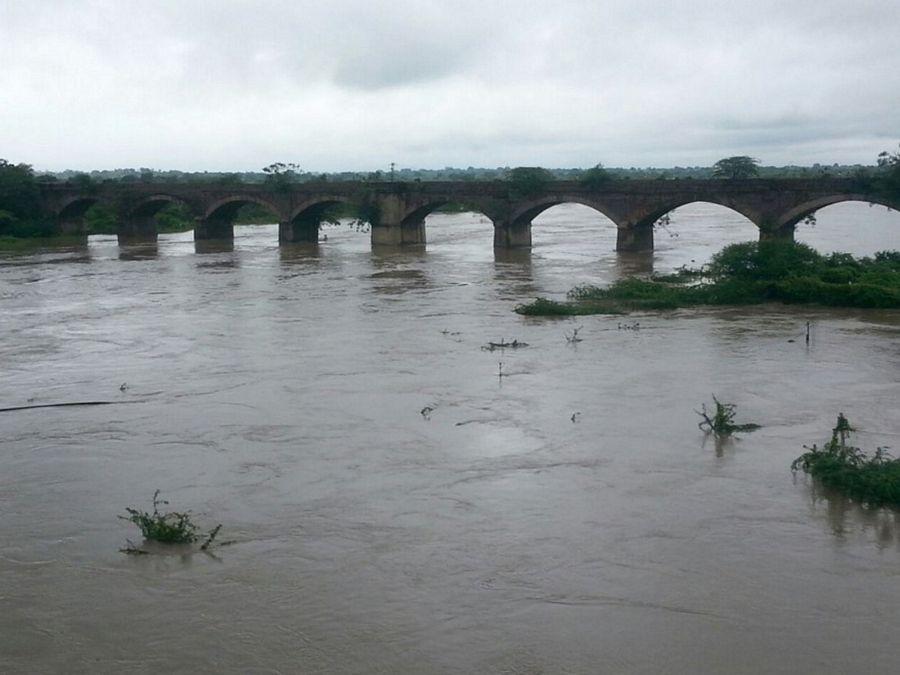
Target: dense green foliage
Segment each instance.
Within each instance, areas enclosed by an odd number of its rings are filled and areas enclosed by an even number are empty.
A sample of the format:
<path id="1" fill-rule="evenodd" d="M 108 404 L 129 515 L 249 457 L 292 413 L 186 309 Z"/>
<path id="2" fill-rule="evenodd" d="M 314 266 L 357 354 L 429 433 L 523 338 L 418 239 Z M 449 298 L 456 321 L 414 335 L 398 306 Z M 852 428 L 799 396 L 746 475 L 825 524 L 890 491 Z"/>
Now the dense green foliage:
<path id="1" fill-rule="evenodd" d="M 582 172 L 578 179 L 581 185 L 589 189 L 599 189 L 609 182 L 614 177 L 599 163 L 593 167 Z"/>
<path id="2" fill-rule="evenodd" d="M 118 516 L 135 524 L 140 529 L 144 539 L 166 543 L 194 543 L 198 538 L 197 529 L 187 512 L 174 512 L 160 513 L 158 509 L 159 505 L 168 505 L 167 501 L 158 499 L 160 491 L 156 490 L 153 497 L 153 512 L 150 513 L 133 508 L 125 508 L 128 515 Z"/>
<path id="3" fill-rule="evenodd" d="M 871 458 L 859 448 L 848 444 L 849 435 L 854 431 L 845 416 L 840 412 L 831 439 L 821 449 L 815 444 L 793 462 L 791 467 L 794 472 L 801 470 L 816 479 L 827 488 L 839 490 L 851 498 L 865 505 L 900 507 L 900 459 L 891 458 L 884 448 L 878 448 Z"/>
<path id="4" fill-rule="evenodd" d="M 584 286 L 573 288 L 565 303 L 542 299 L 517 307 L 516 312 L 527 315 L 573 315 L 622 312 L 636 310 L 659 310 L 698 305 L 738 305 L 776 302 L 871 308 L 900 308 L 900 252 L 878 252 L 873 258 L 855 258 L 849 254 L 835 253 L 826 256 L 801 243 L 772 241 L 735 244 L 727 247 L 714 256 L 709 265 L 699 270 L 683 270 L 674 275 L 655 279 L 628 278 L 617 282 L 607 288 Z"/>
<path id="5" fill-rule="evenodd" d="M 38 184 L 31 166 L 24 164 L 14 164 L 0 158 L 0 237 L 26 237 L 49 236 L 53 230 L 42 217 Z"/>
<path id="6" fill-rule="evenodd" d="M 531 196 L 540 193 L 545 190 L 548 184 L 554 180 L 553 174 L 544 168 L 538 167 L 517 167 L 508 171 L 507 180 L 510 185 L 510 195 L 518 198 Z"/>
<path id="7" fill-rule="evenodd" d="M 713 166 L 712 177 L 716 178 L 737 179 L 744 179 L 756 177 L 760 174 L 758 167 L 759 161 L 748 156 L 733 156 L 717 161 Z"/>

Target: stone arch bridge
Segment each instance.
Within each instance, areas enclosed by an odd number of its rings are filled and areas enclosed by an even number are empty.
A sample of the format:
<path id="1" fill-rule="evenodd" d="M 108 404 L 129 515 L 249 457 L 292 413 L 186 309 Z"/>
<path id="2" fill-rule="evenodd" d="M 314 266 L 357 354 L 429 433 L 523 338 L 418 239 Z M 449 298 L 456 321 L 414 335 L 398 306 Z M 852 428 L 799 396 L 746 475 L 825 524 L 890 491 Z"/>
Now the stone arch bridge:
<path id="1" fill-rule="evenodd" d="M 617 226 L 617 251 L 637 251 L 653 249 L 653 223 L 675 208 L 698 201 L 723 205 L 745 216 L 759 228 L 760 239 L 793 238 L 795 225 L 821 207 L 844 201 L 863 201 L 900 209 L 900 201 L 865 191 L 855 179 L 824 179 L 680 180 L 612 180 L 594 189 L 569 181 L 552 181 L 537 193 L 517 194 L 512 183 L 502 181 L 480 182 L 308 182 L 277 187 L 265 184 L 239 184 L 227 186 L 201 183 L 106 183 L 85 187 L 63 184 L 44 184 L 41 189 L 45 211 L 53 217 L 61 234 L 85 234 L 84 214 L 94 203 L 114 207 L 119 218 L 119 240 L 156 240 L 155 214 L 171 202 L 181 202 L 195 215 L 194 239 L 232 239 L 233 223 L 239 208 L 252 202 L 268 208 L 279 223 L 279 242 L 315 242 L 326 209 L 336 204 L 354 204 L 371 224 L 372 245 L 412 245 L 425 243 L 425 217 L 446 204 L 456 204 L 487 216 L 494 224 L 494 247 L 530 247 L 532 220 L 543 211 L 561 203 L 578 203 L 597 209 Z"/>

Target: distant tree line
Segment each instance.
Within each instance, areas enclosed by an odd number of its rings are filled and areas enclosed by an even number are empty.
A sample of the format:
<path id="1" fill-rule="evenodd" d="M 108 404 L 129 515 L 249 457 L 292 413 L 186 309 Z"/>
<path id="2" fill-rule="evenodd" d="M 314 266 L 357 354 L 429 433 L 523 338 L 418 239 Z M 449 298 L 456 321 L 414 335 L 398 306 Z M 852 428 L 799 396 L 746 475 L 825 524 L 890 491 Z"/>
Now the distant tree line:
<path id="1" fill-rule="evenodd" d="M 315 172 L 303 170 L 294 164 L 278 162 L 259 171 L 239 172 L 186 172 L 174 170 L 133 169 L 129 168 L 83 172 L 68 170 L 43 174 L 37 177 L 41 181 L 93 182 L 98 183 L 105 181 L 159 183 L 217 183 L 222 185 L 267 183 L 274 186 L 289 183 L 360 181 L 379 182 L 392 180 L 390 171 L 373 171 Z M 743 177 L 785 178 L 853 177 L 865 172 L 874 173 L 878 167 L 870 165 L 816 164 L 809 166 L 763 166 L 751 158 L 724 158 L 712 166 L 670 167 L 604 167 L 600 165 L 586 169 L 580 168 L 545 168 L 551 180 L 568 180 L 647 179 L 707 179 L 721 177 L 739 177 L 728 172 L 736 166 L 725 160 L 747 159 L 752 161 L 755 172 Z M 424 169 L 396 168 L 393 173 L 394 182 L 437 181 L 489 181 L 514 179 L 516 169 L 528 169 L 541 167 L 514 167 L 478 168 L 470 166 L 466 168 L 446 167 L 442 169 Z"/>

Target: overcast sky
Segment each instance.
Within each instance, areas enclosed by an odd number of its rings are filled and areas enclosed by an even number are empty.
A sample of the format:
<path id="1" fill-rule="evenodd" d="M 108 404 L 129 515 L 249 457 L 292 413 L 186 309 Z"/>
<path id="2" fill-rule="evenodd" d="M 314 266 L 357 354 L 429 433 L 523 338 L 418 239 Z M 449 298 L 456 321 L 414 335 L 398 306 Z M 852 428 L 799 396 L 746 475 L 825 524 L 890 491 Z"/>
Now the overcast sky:
<path id="1" fill-rule="evenodd" d="M 274 161 L 295 162 L 309 171 L 386 169 L 390 163 L 413 168 L 537 165 L 553 167 L 709 165 L 725 155 L 748 154 L 767 164 L 872 163 L 880 150 L 896 149 L 900 134 L 900 0 L 471 0 L 0 0 L 0 157 L 44 169 L 142 167 L 194 170 L 255 170 Z"/>

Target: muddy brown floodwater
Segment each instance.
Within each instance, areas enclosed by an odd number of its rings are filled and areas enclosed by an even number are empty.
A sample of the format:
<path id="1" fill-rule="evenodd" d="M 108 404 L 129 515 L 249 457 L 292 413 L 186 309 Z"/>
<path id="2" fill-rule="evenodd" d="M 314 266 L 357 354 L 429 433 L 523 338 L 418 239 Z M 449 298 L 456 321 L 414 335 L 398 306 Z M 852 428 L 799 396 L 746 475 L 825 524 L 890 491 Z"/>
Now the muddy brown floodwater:
<path id="1" fill-rule="evenodd" d="M 277 247 L 275 226 L 237 227 L 234 247 L 195 247 L 190 234 L 161 236 L 157 247 L 118 248 L 113 237 L 92 238 L 87 248 L 0 255 L 0 407 L 85 400 L 115 400 L 123 405 L 37 409 L 0 413 L 0 672 L 7 673 L 851 673 L 891 673 L 900 668 L 900 524 L 892 512 L 864 512 L 792 475 L 788 466 L 806 444 L 825 440 L 839 410 L 859 428 L 859 445 L 900 447 L 900 313 L 773 306 L 556 320 L 520 318 L 511 309 L 539 294 L 560 297 L 573 285 L 704 261 L 726 243 L 755 237 L 754 226 L 722 208 L 696 204 L 679 210 L 653 256 L 616 256 L 613 225 L 581 206 L 556 207 L 536 221 L 533 253 L 493 254 L 490 223 L 474 214 L 432 216 L 425 250 L 372 252 L 365 234 L 333 227 L 320 247 Z M 221 538 L 237 542 L 214 552 L 127 556 L 117 551 L 137 530 L 117 517 L 127 505 L 147 508 L 156 489 L 207 528 L 222 522 Z M 900 216 L 857 204 L 831 207 L 799 235 L 821 248 L 867 253 L 900 246 Z M 738 404 L 738 420 L 760 422 L 764 428 L 718 447 L 697 429 L 694 409 L 713 395 Z M 506 338 L 530 343 L 514 351 L 483 351 L 481 345 Z M 579 325 L 582 342 L 568 345 L 564 335 Z"/>

